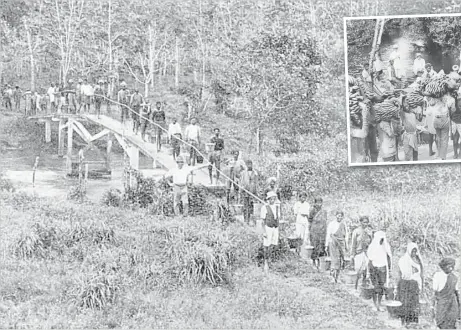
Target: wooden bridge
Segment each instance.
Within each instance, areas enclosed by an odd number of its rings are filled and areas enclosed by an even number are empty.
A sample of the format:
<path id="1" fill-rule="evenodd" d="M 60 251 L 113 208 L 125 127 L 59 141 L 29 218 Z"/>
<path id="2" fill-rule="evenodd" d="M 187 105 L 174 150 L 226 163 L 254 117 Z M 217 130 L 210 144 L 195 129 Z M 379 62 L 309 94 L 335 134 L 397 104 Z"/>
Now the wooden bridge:
<path id="1" fill-rule="evenodd" d="M 152 168 L 160 168 L 167 171 L 177 166 L 173 157 L 169 152 L 165 151 L 169 145 L 162 145 L 162 150 L 157 152 L 156 144 L 144 141 L 140 135 L 135 135 L 130 128 L 119 121 L 106 115 L 82 114 L 55 113 L 53 114 L 40 114 L 28 117 L 30 119 L 45 123 L 45 140 L 47 143 L 51 142 L 51 131 L 53 123 L 57 123 L 58 127 L 58 156 L 66 156 L 66 166 L 68 175 L 72 173 L 72 159 L 76 157 L 78 153 L 81 155 L 90 149 L 95 149 L 105 160 L 106 167 L 110 170 L 110 156 L 112 147 L 112 143 L 114 136 L 128 156 L 130 167 L 139 171 L 139 158 L 141 153 L 153 161 Z M 193 183 L 203 185 L 209 187 L 218 187 L 210 183 L 207 168 L 193 170 Z M 78 152 L 74 152 L 73 145 L 73 140 L 74 132 L 78 134 L 85 142 L 87 146 Z M 90 123 L 98 125 L 102 129 L 96 134 L 92 135 L 85 127 L 84 123 Z M 106 150 L 102 151 L 92 143 L 104 137 L 106 141 Z M 67 139 L 67 150 L 65 153 L 65 143 Z M 223 186 L 224 182 L 220 182 L 218 186 Z"/>

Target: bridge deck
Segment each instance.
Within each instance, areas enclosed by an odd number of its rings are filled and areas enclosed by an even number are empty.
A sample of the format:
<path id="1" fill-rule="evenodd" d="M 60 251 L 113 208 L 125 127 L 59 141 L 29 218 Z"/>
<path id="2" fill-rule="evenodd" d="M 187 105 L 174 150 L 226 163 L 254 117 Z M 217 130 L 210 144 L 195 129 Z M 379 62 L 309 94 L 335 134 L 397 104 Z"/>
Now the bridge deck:
<path id="1" fill-rule="evenodd" d="M 142 153 L 156 161 L 167 170 L 171 169 L 177 166 L 173 157 L 163 150 L 157 152 L 155 143 L 146 142 L 141 138 L 140 134 L 136 135 L 132 132 L 131 127 L 129 128 L 116 119 L 103 115 L 98 116 L 93 114 L 72 114 L 56 113 L 54 114 L 43 114 L 29 117 L 29 119 L 48 119 L 52 120 L 63 119 L 72 119 L 84 121 L 90 121 L 103 127 L 122 137 L 128 144 L 137 147 Z M 194 184 L 201 184 L 208 187 L 216 185 L 211 185 L 209 180 L 208 171 L 205 167 L 194 171 L 193 180 Z M 222 186 L 225 184 L 221 181 L 218 186 Z"/>

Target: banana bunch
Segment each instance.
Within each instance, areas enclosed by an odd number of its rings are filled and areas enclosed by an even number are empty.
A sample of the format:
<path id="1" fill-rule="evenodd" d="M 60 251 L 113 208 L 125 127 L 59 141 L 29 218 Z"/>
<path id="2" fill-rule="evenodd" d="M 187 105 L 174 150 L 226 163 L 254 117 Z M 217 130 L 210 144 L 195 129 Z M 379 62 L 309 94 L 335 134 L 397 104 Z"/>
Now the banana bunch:
<path id="1" fill-rule="evenodd" d="M 377 122 L 385 121 L 389 121 L 393 118 L 399 118 L 399 112 L 400 106 L 398 102 L 394 99 L 388 99 L 380 103 L 376 104 L 375 109 L 375 118 Z"/>
<path id="2" fill-rule="evenodd" d="M 349 87 L 349 91 L 348 95 L 349 101 L 349 107 L 350 117 L 351 123 L 355 126 L 359 128 L 362 128 L 363 122 L 362 109 L 359 102 L 363 102 L 363 97 L 361 96 L 359 87 L 356 85 L 352 85 L 354 86 Z"/>
<path id="3" fill-rule="evenodd" d="M 410 108 L 415 108 L 419 106 L 422 106 L 424 102 L 424 98 L 420 91 L 416 90 L 413 91 L 412 91 L 407 95 L 406 99 Z"/>
<path id="4" fill-rule="evenodd" d="M 446 76 L 436 76 L 429 81 L 425 87 L 424 91 L 429 94 L 429 96 L 436 98 L 440 98 L 448 92 L 448 82 L 449 78 Z"/>

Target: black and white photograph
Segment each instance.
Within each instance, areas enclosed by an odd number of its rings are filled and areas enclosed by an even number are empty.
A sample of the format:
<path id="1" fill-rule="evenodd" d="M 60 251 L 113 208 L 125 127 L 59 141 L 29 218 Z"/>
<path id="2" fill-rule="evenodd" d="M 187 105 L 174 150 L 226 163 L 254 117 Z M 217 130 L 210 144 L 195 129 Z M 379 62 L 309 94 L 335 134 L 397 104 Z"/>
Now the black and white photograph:
<path id="1" fill-rule="evenodd" d="M 459 101 L 461 97 L 460 82 L 461 47 L 459 41 L 461 15 L 431 15 L 429 16 L 406 16 L 346 19 L 346 43 L 348 79 L 349 143 L 350 165 L 361 165 L 388 164 L 395 161 L 399 164 L 441 162 L 456 162 L 461 156 L 461 112 Z"/>
<path id="2" fill-rule="evenodd" d="M 164 0 L 0 0 L 0 329 L 461 329 L 459 295 L 461 220 L 460 112 L 458 102 L 461 50 L 461 0 Z"/>

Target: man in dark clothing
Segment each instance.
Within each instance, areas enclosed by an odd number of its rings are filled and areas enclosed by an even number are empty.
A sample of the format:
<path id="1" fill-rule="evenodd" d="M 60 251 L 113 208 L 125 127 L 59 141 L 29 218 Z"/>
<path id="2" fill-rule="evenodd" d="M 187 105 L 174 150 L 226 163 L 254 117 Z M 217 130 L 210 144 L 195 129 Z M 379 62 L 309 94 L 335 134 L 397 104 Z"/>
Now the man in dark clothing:
<path id="1" fill-rule="evenodd" d="M 220 132 L 219 128 L 215 128 L 214 130 L 215 136 L 212 137 L 211 142 L 212 143 L 214 143 L 214 147 L 212 152 L 211 152 L 209 160 L 210 164 L 208 168 L 209 170 L 210 183 L 212 184 L 212 176 L 213 164 L 216 168 L 216 185 L 218 184 L 220 175 L 221 163 L 221 155 L 222 151 L 224 148 L 224 141 L 220 136 Z"/>
<path id="2" fill-rule="evenodd" d="M 103 102 L 103 96 L 104 92 L 102 87 L 103 81 L 101 80 L 99 80 L 97 85 L 95 85 L 94 92 L 95 108 L 97 115 L 98 119 L 100 116 L 102 100 Z"/>
<path id="3" fill-rule="evenodd" d="M 150 103 L 147 100 L 141 107 L 140 109 L 141 111 L 140 115 L 142 116 L 141 135 L 141 139 L 142 137 L 143 141 L 146 141 L 145 136 L 146 131 L 149 125 L 149 120 L 151 120 L 152 116 L 152 111 Z"/>
<path id="4" fill-rule="evenodd" d="M 3 94 L 5 106 L 7 111 L 11 111 L 12 109 L 12 102 L 13 92 L 12 88 L 8 85 L 6 85 L 6 88 Z"/>
<path id="5" fill-rule="evenodd" d="M 261 209 L 261 218 L 263 227 L 262 232 L 263 232 L 264 260 L 265 262 L 264 269 L 266 273 L 269 269 L 268 264 L 269 258 L 272 252 L 274 247 L 278 245 L 279 237 L 279 228 L 280 211 L 275 202 L 277 197 L 275 193 L 271 191 L 267 195 L 268 204 L 264 205 Z"/>
<path id="6" fill-rule="evenodd" d="M 20 110 L 20 101 L 22 96 L 22 92 L 19 87 L 20 86 L 15 86 L 15 89 L 13 93 L 13 98 L 15 106 L 15 110 L 19 112 Z"/>
<path id="7" fill-rule="evenodd" d="M 257 171 L 253 169 L 253 164 L 251 160 L 246 160 L 246 168 L 242 171 L 241 176 L 241 180 L 240 182 L 244 190 L 242 190 L 243 208 L 244 221 L 248 224 L 250 220 L 250 218 L 254 211 L 254 197 L 251 195 L 257 196 L 258 182 L 258 175 Z"/>
<path id="8" fill-rule="evenodd" d="M 130 106 L 133 110 L 132 117 L 133 115 L 133 130 L 134 134 L 138 134 L 138 132 L 140 125 L 140 112 L 141 104 L 145 103 L 144 102 L 144 97 L 140 94 L 138 89 L 135 89 L 135 93 L 131 96 L 130 102 Z"/>
<path id="9" fill-rule="evenodd" d="M 165 113 L 162 107 L 162 103 L 159 101 L 157 102 L 156 103 L 156 108 L 152 113 L 152 119 L 155 124 L 154 127 L 156 134 L 156 139 L 157 151 L 161 151 L 161 144 L 162 130 L 165 129 Z"/>

